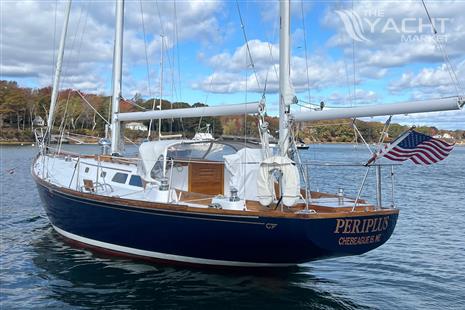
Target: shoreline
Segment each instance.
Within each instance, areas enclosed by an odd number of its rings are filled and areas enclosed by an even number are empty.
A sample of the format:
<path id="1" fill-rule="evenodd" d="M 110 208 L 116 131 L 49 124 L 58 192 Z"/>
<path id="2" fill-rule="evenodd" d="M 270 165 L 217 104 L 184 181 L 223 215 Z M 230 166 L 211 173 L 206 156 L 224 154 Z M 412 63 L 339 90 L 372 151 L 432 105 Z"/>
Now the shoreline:
<path id="1" fill-rule="evenodd" d="M 18 145 L 25 146 L 30 145 L 28 146 L 35 145 L 35 142 L 33 141 L 0 141 L 0 145 Z"/>
<path id="2" fill-rule="evenodd" d="M 0 146 L 9 146 L 7 145 L 16 146 L 35 146 L 35 142 L 33 141 L 0 141 Z M 309 146 L 314 145 L 328 144 L 329 145 L 335 144 L 354 145 L 364 145 L 363 143 L 341 142 L 314 142 L 312 143 L 308 143 Z M 99 145 L 96 143 L 83 143 L 79 144 L 67 143 L 65 144 L 74 145 Z M 461 142 L 456 142 L 455 146 L 464 147 L 465 147 L 465 141 L 459 141 Z M 369 143 L 370 146 L 374 143 Z"/>

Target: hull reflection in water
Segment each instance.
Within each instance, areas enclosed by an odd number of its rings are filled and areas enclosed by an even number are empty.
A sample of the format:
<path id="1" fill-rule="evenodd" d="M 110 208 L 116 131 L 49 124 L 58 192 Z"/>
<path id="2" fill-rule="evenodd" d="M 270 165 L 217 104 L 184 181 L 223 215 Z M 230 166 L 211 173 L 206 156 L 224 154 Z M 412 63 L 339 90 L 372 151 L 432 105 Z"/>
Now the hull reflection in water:
<path id="1" fill-rule="evenodd" d="M 97 307 L 136 308 L 155 307 L 159 309 L 203 309 L 208 306 L 217 308 L 220 302 L 227 302 L 238 307 L 280 309 L 285 307 L 306 308 L 354 309 L 362 307 L 348 297 L 343 297 L 332 294 L 323 287 L 336 284 L 325 279 L 312 275 L 313 269 L 309 267 L 298 267 L 282 269 L 253 269 L 216 272 L 196 269 L 148 265 L 131 260 L 109 258 L 73 247 L 67 246 L 59 235 L 50 230 L 43 233 L 38 241 L 33 243 L 34 258 L 33 262 L 36 267 L 46 273 L 48 281 L 47 305 L 52 307 L 56 304 L 64 303 L 65 307 L 76 307 L 93 308 Z"/>

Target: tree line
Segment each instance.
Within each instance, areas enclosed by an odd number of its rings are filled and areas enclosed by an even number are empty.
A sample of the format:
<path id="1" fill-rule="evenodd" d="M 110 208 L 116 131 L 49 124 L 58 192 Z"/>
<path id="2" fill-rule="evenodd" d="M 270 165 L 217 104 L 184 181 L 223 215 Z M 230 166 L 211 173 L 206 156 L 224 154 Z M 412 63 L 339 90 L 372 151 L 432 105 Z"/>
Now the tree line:
<path id="1" fill-rule="evenodd" d="M 46 121 L 50 107 L 51 86 L 37 89 L 21 87 L 15 82 L 1 80 L 0 85 L 0 125 L 1 131 L 0 140 L 33 141 L 34 120 L 37 116 Z M 62 130 L 85 135 L 103 137 L 105 132 L 105 122 L 110 119 L 110 97 L 105 95 L 87 94 L 68 89 L 59 92 L 58 102 L 55 114 L 54 131 L 58 132 Z M 200 129 L 205 128 L 208 123 L 215 137 L 223 135 L 243 137 L 258 137 L 258 119 L 252 115 L 243 116 L 189 118 L 179 119 L 166 119 L 161 121 L 161 133 L 181 134 L 186 137 L 191 137 Z M 351 120 L 339 120 L 335 121 L 322 121 L 299 124 L 294 130 L 298 138 L 303 139 L 306 143 L 319 142 L 361 142 L 359 135 L 355 133 Z M 131 100 L 123 100 L 120 105 L 121 112 L 141 111 L 157 109 L 160 103 L 158 98 L 143 99 L 140 95 Z M 371 122 L 357 121 L 356 125 L 360 133 L 368 143 L 378 142 L 383 129 L 383 124 L 378 122 Z M 448 133 L 457 140 L 465 139 L 465 130 L 448 131 L 440 130 L 434 127 L 418 127 L 418 131 L 431 135 Z M 191 104 L 184 102 L 172 102 L 165 100 L 161 100 L 162 110 L 206 106 L 199 102 Z M 410 127 L 392 123 L 389 128 L 387 140 L 394 138 Z M 277 137 L 279 122 L 277 117 L 265 116 L 271 136 Z M 133 131 L 126 129 L 124 134 L 132 139 L 143 138 L 147 136 L 147 132 Z M 158 134 L 159 122 L 154 120 L 151 124 L 152 139 Z M 144 125 L 149 126 L 150 121 L 143 121 Z"/>

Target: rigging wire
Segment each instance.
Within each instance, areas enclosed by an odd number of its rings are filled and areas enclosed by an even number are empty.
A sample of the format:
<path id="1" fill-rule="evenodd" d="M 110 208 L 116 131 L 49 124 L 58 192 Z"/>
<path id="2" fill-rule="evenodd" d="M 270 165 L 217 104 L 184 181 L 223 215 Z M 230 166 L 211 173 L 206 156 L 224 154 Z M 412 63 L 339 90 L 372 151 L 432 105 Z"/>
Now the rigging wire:
<path id="1" fill-rule="evenodd" d="M 273 55 L 271 42 L 269 41 L 273 41 L 276 36 L 277 28 L 277 23 L 274 23 L 273 32 L 271 36 L 271 40 L 270 40 L 268 36 L 267 42 L 271 63 L 273 64 L 272 67 L 274 71 L 276 76 L 276 80 L 279 80 L 279 75 L 276 63 L 275 62 Z M 265 99 L 266 95 L 268 79 L 269 75 L 270 68 L 268 68 L 266 74 L 263 90 L 262 95 L 262 99 Z"/>
<path id="2" fill-rule="evenodd" d="M 141 24 L 143 32 L 144 44 L 145 59 L 146 65 L 147 83 L 149 98 L 153 98 L 152 110 L 154 110 L 155 106 L 155 99 L 152 95 L 152 91 L 150 77 L 150 66 L 149 62 L 147 49 L 146 34 L 144 16 L 142 0 L 139 1 L 140 6 L 141 20 Z M 149 129 L 147 135 L 147 139 L 151 138 L 150 137 L 150 130 L 152 126 L 152 120 L 150 120 L 149 125 Z M 137 106 L 142 107 L 135 103 L 133 104 Z"/>
<path id="3" fill-rule="evenodd" d="M 147 111 L 148 109 L 143 106 L 140 105 L 136 103 L 135 98 L 136 97 L 134 97 L 130 99 L 126 99 L 123 97 L 122 96 L 121 100 L 132 105 L 133 106 L 134 106 L 142 110 L 143 111 Z"/>
<path id="4" fill-rule="evenodd" d="M 182 95 L 181 74 L 181 61 L 179 43 L 178 19 L 177 12 L 177 7 L 176 0 L 173 0 L 174 21 L 174 37 L 176 46 L 174 47 L 176 48 L 177 60 L 176 65 L 177 63 L 177 71 L 178 87 L 177 100 L 178 102 L 182 102 Z M 181 123 L 181 128 L 182 126 L 183 134 L 185 132 L 183 124 L 183 120 L 182 118 L 178 120 L 177 121 Z"/>
<path id="5" fill-rule="evenodd" d="M 78 35 L 79 28 L 81 24 L 81 21 L 83 13 L 83 8 L 81 7 L 77 24 L 76 26 L 75 35 L 73 38 L 72 45 L 71 43 L 70 51 L 75 53 L 76 55 L 77 53 L 77 59 L 79 59 L 81 50 L 83 35 L 81 35 L 79 46 L 78 50 L 76 52 L 75 49 L 74 49 Z M 72 56 L 70 58 L 65 61 L 64 62 L 62 66 L 63 73 L 62 84 L 63 85 L 64 85 L 67 78 L 67 74 L 69 70 Z M 57 101 L 58 103 L 60 96 L 60 92 L 58 92 Z M 86 16 L 85 21 L 87 22 L 88 9 L 87 11 L 86 9 Z M 55 120 L 53 118 L 51 127 L 49 128 L 53 128 L 53 125 Z M 69 97 L 68 99 L 67 103 L 68 105 Z M 50 114 L 53 111 L 49 111 Z"/>
<path id="6" fill-rule="evenodd" d="M 143 8 L 142 0 L 139 1 L 140 6 L 141 20 L 141 24 L 143 32 L 144 49 L 147 75 L 147 85 L 149 96 L 150 97 L 152 97 L 152 91 L 150 77 L 150 66 L 148 56 L 147 48 L 146 33 Z"/>
<path id="7" fill-rule="evenodd" d="M 51 76 L 52 80 L 51 83 L 53 86 L 53 81 L 54 77 L 56 62 L 56 47 L 55 49 L 56 44 L 57 20 L 57 12 L 58 0 L 56 0 L 55 3 L 54 22 L 54 26 L 53 43 L 52 70 Z"/>
<path id="8" fill-rule="evenodd" d="M 368 143 L 366 141 L 356 125 L 356 120 L 358 119 L 354 118 L 352 124 L 352 125 L 354 129 L 358 134 L 369 151 L 371 155 L 373 155 L 373 151 L 370 147 Z"/>
<path id="9" fill-rule="evenodd" d="M 307 84 L 308 98 L 308 102 L 311 102 L 311 91 L 309 74 L 308 69 L 309 68 L 308 63 L 308 58 L 307 41 L 306 36 L 307 38 L 306 31 L 305 18 L 304 9 L 303 0 L 300 1 L 301 5 L 301 10 L 302 24 L 304 36 L 304 48 L 305 52 L 306 72 Z"/>
<path id="10" fill-rule="evenodd" d="M 59 136 L 59 145 L 58 152 L 61 152 L 62 143 L 63 139 L 64 131 L 66 127 L 66 122 L 68 107 L 71 95 L 71 91 L 68 91 L 68 96 L 66 101 L 65 110 L 63 116 L 62 121 L 59 128 L 60 135 Z M 53 169 L 55 161 L 55 157 L 52 162 L 52 169 Z"/>
<path id="11" fill-rule="evenodd" d="M 355 58 L 355 39 L 352 38 L 352 59 L 353 77 L 353 98 L 351 106 L 356 105 L 356 99 L 357 101 L 356 94 L 356 77 Z M 354 1 L 352 0 L 352 11 L 354 11 Z"/>
<path id="12" fill-rule="evenodd" d="M 454 69 L 447 53 L 441 43 L 441 41 L 438 37 L 437 33 L 438 33 L 432 19 L 428 9 L 424 0 L 422 0 L 422 4 L 424 8 L 433 31 L 433 36 L 443 55 L 444 61 L 449 74 L 451 79 L 454 84 L 455 89 L 457 93 L 457 96 L 461 96 L 460 95 L 459 87 L 462 92 L 464 92 L 464 88 L 460 81 L 457 77 L 456 73 Z"/>
<path id="13" fill-rule="evenodd" d="M 174 27 L 174 31 L 175 35 L 174 36 L 176 44 L 177 61 L 178 81 L 179 85 L 178 86 L 179 97 L 178 100 L 182 100 L 181 76 L 180 56 L 179 41 L 178 23 L 177 14 L 177 9 L 176 0 L 173 0 L 174 10 L 174 21 L 175 19 Z"/>
<path id="14" fill-rule="evenodd" d="M 204 104 L 207 105 L 208 100 L 210 92 L 212 91 L 212 88 L 214 75 L 213 73 L 210 77 L 209 88 L 207 93 L 206 91 L 206 95 Z M 198 131 L 200 131 L 202 119 L 203 119 L 203 116 L 201 116 L 199 120 L 198 127 Z M 182 118 L 181 121 L 182 123 Z M 184 130 L 183 131 L 184 133 Z"/>
<path id="15" fill-rule="evenodd" d="M 173 107 L 172 102 L 177 95 L 178 91 L 174 82 L 174 69 L 175 65 L 174 54 L 174 49 L 173 51 L 173 60 L 171 59 L 172 55 L 168 52 L 166 52 L 169 68 L 170 66 L 171 72 L 171 76 L 172 82 L 171 86 L 172 92 L 171 94 L 172 98 L 170 106 L 172 110 Z M 156 0 L 155 3 L 157 13 L 160 26 L 161 32 L 160 36 L 162 37 L 162 50 L 166 43 L 164 42 L 163 37 L 167 37 L 163 23 L 163 22 L 160 9 L 158 0 Z M 175 36 L 175 40 L 179 40 Z M 176 19 L 177 19 L 177 14 L 176 16 L 175 20 Z M 176 33 L 177 31 L 177 26 L 176 27 Z M 172 123 L 171 121 L 171 125 L 172 127 Z M 177 21 L 176 22 L 177 25 Z"/>
<path id="16" fill-rule="evenodd" d="M 250 65 L 253 71 L 256 80 L 257 86 L 260 90 L 261 88 L 259 81 L 257 72 L 255 68 L 255 66 L 251 52 L 247 35 L 245 29 L 245 25 L 244 25 L 242 16 L 238 0 L 236 0 L 236 5 L 240 21 L 240 24 L 245 42 L 246 44 L 247 54 L 249 58 L 250 62 Z"/>
<path id="17" fill-rule="evenodd" d="M 163 37 L 168 37 L 165 31 L 165 29 L 163 24 L 163 20 L 162 18 L 158 0 L 156 0 L 155 3 L 158 17 L 160 25 L 161 33 L 160 35 Z M 174 60 L 172 62 L 170 53 L 166 53 L 167 55 L 168 63 L 170 68 L 173 70 L 174 66 L 173 64 Z M 166 43 L 162 43 L 163 45 L 164 47 Z"/>
<path id="18" fill-rule="evenodd" d="M 101 115 L 92 105 L 79 90 L 76 90 L 76 92 L 90 108 L 94 110 L 94 111 L 106 124 L 110 125 L 110 122 Z"/>
<path id="19" fill-rule="evenodd" d="M 384 141 L 387 135 L 391 124 L 392 116 L 391 114 L 386 121 L 383 127 L 382 134 L 381 132 L 380 138 L 378 142 L 378 148 L 377 152 L 381 150 L 382 146 L 382 143 L 384 143 Z"/>
<path id="20" fill-rule="evenodd" d="M 352 89 L 350 80 L 349 67 L 346 55 L 344 52 L 344 57 L 342 57 L 343 63 L 344 61 L 345 79 L 345 86 L 347 89 L 347 96 L 344 96 L 343 101 L 344 99 L 345 104 L 348 104 L 348 101 L 351 101 L 351 104 L 350 102 L 349 106 L 352 107 L 352 99 L 353 99 L 352 93 Z M 339 1 L 337 9 L 344 9 L 344 8 Z M 347 32 L 344 32 L 346 37 L 347 37 Z"/>
<path id="21" fill-rule="evenodd" d="M 351 122 L 344 122 L 340 123 L 332 123 L 318 124 L 312 123 L 312 125 L 303 125 L 304 128 L 314 128 L 330 126 L 337 126 L 346 125 L 350 125 L 353 123 Z"/>

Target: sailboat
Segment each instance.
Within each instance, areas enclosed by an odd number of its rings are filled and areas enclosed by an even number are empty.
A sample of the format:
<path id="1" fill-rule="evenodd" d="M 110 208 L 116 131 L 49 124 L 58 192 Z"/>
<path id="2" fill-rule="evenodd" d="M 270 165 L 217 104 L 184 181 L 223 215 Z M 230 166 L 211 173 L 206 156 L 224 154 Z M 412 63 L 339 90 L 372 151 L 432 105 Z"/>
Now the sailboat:
<path id="1" fill-rule="evenodd" d="M 290 81 L 290 1 L 280 1 L 280 46 L 279 141 L 277 149 L 270 148 L 268 140 L 269 135 L 264 116 L 267 104 L 263 101 L 244 104 L 124 113 L 119 112 L 122 73 L 124 0 L 117 0 L 116 5 L 116 17 L 112 96 L 111 141 L 102 141 L 102 155 L 84 155 L 54 150 L 48 144 L 47 133 L 38 141 L 39 151 L 32 164 L 31 170 L 47 215 L 54 230 L 63 237 L 87 247 L 116 254 L 164 262 L 199 265 L 241 267 L 285 267 L 321 259 L 363 254 L 382 245 L 392 236 L 400 211 L 394 206 L 382 206 L 380 176 L 377 181 L 377 202 L 370 202 L 357 197 L 347 197 L 343 192 L 329 193 L 311 191 L 308 185 L 305 164 L 299 159 L 295 140 L 289 127 L 296 122 L 461 109 L 464 104 L 463 99 L 458 97 L 425 101 L 306 112 L 293 114 L 289 108 L 295 100 Z M 120 129 L 123 122 L 174 118 L 239 115 L 253 114 L 259 119 L 261 143 L 255 148 L 244 145 L 240 146 L 208 138 L 147 141 L 139 145 L 138 157 L 123 157 Z M 48 125 L 48 134 L 50 134 L 58 89 L 70 6 L 69 2 L 60 43 Z M 367 168 L 380 169 L 382 165 L 374 162 Z M 210 147 L 195 147 L 200 143 Z"/>

